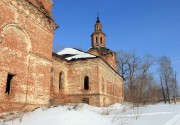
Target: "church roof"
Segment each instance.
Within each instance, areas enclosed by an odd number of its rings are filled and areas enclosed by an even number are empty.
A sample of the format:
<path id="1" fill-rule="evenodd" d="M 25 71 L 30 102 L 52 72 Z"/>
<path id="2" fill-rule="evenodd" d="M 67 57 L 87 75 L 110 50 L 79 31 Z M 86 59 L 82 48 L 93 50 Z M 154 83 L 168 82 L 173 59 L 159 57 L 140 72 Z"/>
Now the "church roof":
<path id="1" fill-rule="evenodd" d="M 56 53 L 53 53 L 53 56 L 63 59 L 67 60 L 68 61 L 73 61 L 87 59 L 93 59 L 98 58 L 102 59 L 102 61 L 106 63 L 111 69 L 121 77 L 124 79 L 121 75 L 108 64 L 105 60 L 98 56 L 93 55 L 86 52 L 84 52 L 80 50 L 73 48 L 66 48 L 61 51 Z M 106 48 L 107 49 L 106 51 L 110 50 Z"/>
<path id="2" fill-rule="evenodd" d="M 84 59 L 91 58 L 96 58 L 97 56 L 84 52 L 74 48 L 64 48 L 66 49 L 61 50 L 63 51 L 57 52 L 57 56 L 58 55 L 63 58 L 69 61 L 72 60 Z"/>

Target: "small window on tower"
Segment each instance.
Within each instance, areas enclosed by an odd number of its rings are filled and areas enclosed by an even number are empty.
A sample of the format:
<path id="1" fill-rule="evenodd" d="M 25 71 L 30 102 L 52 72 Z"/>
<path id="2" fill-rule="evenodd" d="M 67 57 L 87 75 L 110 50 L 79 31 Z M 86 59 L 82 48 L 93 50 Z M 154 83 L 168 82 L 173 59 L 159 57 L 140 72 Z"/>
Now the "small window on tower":
<path id="1" fill-rule="evenodd" d="M 97 30 L 99 30 L 99 26 L 97 26 Z"/>
<path id="2" fill-rule="evenodd" d="M 98 44 L 98 37 L 96 37 L 96 44 Z"/>
<path id="3" fill-rule="evenodd" d="M 6 86 L 6 90 L 5 93 L 9 95 L 10 93 L 11 88 L 12 80 L 15 75 L 11 74 L 8 74 Z"/>
<path id="4" fill-rule="evenodd" d="M 103 43 L 102 37 L 101 36 L 100 39 L 102 45 Z"/>

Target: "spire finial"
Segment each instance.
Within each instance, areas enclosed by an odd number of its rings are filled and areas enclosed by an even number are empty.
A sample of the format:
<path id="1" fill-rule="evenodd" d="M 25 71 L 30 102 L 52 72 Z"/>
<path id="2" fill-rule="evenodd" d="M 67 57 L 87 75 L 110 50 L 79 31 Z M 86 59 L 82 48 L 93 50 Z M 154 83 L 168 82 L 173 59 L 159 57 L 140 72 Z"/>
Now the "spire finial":
<path id="1" fill-rule="evenodd" d="M 99 14 L 99 12 L 97 12 L 97 19 L 96 23 L 100 23 Z"/>
<path id="2" fill-rule="evenodd" d="M 99 17 L 99 12 L 97 12 L 97 17 Z"/>

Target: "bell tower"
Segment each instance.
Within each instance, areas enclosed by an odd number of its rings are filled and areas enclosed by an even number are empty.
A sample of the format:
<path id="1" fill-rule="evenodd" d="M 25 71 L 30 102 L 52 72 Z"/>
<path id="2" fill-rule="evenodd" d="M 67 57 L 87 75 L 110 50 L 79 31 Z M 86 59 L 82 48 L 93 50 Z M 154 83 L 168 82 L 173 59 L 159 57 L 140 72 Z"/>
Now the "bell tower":
<path id="1" fill-rule="evenodd" d="M 99 17 L 97 17 L 96 23 L 94 27 L 94 31 L 91 36 L 91 41 L 92 43 L 91 44 L 92 48 L 102 47 L 106 47 L 106 36 L 102 31 L 102 25 L 100 21 Z"/>
<path id="2" fill-rule="evenodd" d="M 106 61 L 116 72 L 118 68 L 118 64 L 117 64 L 115 52 L 114 52 L 111 50 L 107 48 L 106 47 L 106 34 L 103 33 L 102 29 L 102 25 L 100 21 L 99 16 L 97 16 L 97 18 L 96 22 L 94 26 L 94 31 L 91 36 L 91 47 L 88 51 L 88 53 L 101 57 L 104 61 Z"/>

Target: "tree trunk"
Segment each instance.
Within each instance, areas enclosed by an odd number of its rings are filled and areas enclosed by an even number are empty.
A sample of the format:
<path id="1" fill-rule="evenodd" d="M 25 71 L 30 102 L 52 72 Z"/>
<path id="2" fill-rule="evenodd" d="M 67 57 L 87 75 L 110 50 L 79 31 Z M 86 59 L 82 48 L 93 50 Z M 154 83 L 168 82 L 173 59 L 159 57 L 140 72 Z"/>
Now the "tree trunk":
<path id="1" fill-rule="evenodd" d="M 165 74 L 165 78 L 166 88 L 166 92 L 168 99 L 169 104 L 170 104 L 170 100 L 169 89 L 167 76 Z"/>
<path id="2" fill-rule="evenodd" d="M 163 83 L 162 82 L 162 78 L 160 76 L 161 86 L 162 92 L 164 100 L 165 104 L 166 102 L 166 96 L 164 90 Z"/>
<path id="3" fill-rule="evenodd" d="M 176 78 L 176 72 L 175 72 L 174 85 L 174 97 L 173 95 L 174 104 L 176 104 L 176 87 L 177 83 Z"/>

